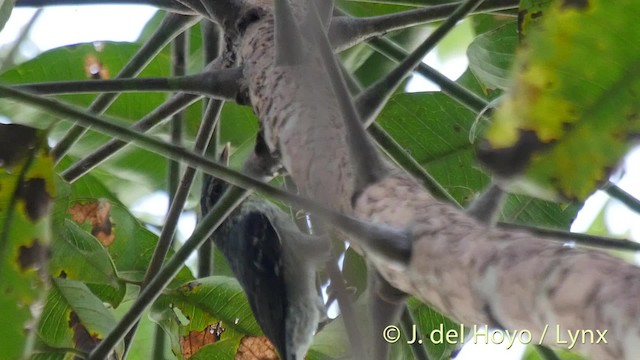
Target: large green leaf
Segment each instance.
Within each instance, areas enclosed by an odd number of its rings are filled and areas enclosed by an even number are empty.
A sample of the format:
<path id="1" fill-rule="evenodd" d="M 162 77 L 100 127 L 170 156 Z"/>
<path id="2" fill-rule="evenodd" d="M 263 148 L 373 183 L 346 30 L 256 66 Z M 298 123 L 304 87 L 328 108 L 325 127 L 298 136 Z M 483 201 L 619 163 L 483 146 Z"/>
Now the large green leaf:
<path id="1" fill-rule="evenodd" d="M 156 245 L 158 237 L 137 220 L 121 202 L 97 179 L 91 175 L 86 175 L 67 187 L 59 196 L 54 207 L 54 229 L 58 229 L 60 235 L 66 234 L 73 225 L 74 232 L 80 228 L 85 232 L 85 236 L 90 236 L 101 243 L 92 245 L 91 249 L 105 256 L 101 249 L 105 249 L 114 265 L 119 279 L 136 282 L 141 281 L 148 265 Z M 185 266 L 176 278 L 175 283 L 180 283 L 194 279 L 189 270 Z M 95 274 L 88 272 L 81 272 L 78 279 L 87 282 L 96 281 Z M 75 264 L 61 265 L 77 268 L 81 266 L 84 260 L 80 257 L 66 259 Z M 75 241 L 62 237 L 55 241 Z M 120 294 L 120 287 L 113 289 Z M 58 272 L 53 276 L 60 276 Z M 101 267 L 104 272 L 107 268 Z"/>
<path id="2" fill-rule="evenodd" d="M 469 134 L 476 119 L 475 114 L 442 93 L 432 92 L 426 93 L 398 94 L 392 97 L 377 120 L 411 156 L 419 163 L 460 203 L 465 204 L 475 198 L 476 194 L 486 187 L 490 181 L 487 175 L 480 169 L 475 157 L 475 146 L 469 141 Z M 570 206 L 537 200 L 521 196 L 510 196 L 502 213 L 505 220 L 533 225 L 549 226 L 567 228 L 578 210 L 577 206 Z"/>
<path id="3" fill-rule="evenodd" d="M 36 320 L 31 308 L 40 305 L 46 290 L 45 272 L 50 239 L 50 222 L 49 211 L 52 200 L 56 195 L 53 180 L 53 160 L 50 156 L 44 132 L 18 125 L 0 124 L 0 203 L 0 312 L 3 324 L 0 328 L 0 337 L 2 341 L 2 357 L 9 359 L 18 359 L 24 353 L 29 353 L 29 349 L 33 344 L 32 332 L 24 329 L 30 329 Z"/>
<path id="4" fill-rule="evenodd" d="M 116 325 L 116 320 L 97 297 L 82 282 L 60 279 L 54 279 L 46 301 L 38 328 L 38 334 L 41 341 L 49 347 L 61 349 L 76 349 L 82 352 L 90 352 L 111 330 Z M 123 349 L 121 345 L 116 348 L 117 353 L 121 354 Z"/>
<path id="5" fill-rule="evenodd" d="M 103 69 L 103 77 L 114 77 L 139 48 L 139 44 L 109 42 L 96 44 L 91 43 L 72 45 L 54 49 L 43 53 L 31 60 L 12 68 L 0 75 L 0 82 L 7 84 L 35 82 L 43 82 L 73 80 L 90 80 L 91 74 L 88 70 L 91 64 Z M 110 178 L 119 180 L 113 185 L 118 185 L 117 190 L 132 196 L 131 182 L 141 185 L 135 188 L 137 197 L 164 187 L 166 176 L 166 161 L 162 156 L 135 148 L 130 148 L 97 169 L 110 174 Z M 165 101 L 166 95 L 157 93 L 124 93 L 107 110 L 107 114 L 121 120 L 123 124 L 129 124 L 137 120 Z M 0 102 L 0 113 L 14 121 L 37 127 L 47 127 L 58 118 L 48 112 L 35 109 L 3 98 Z M 92 131 L 82 137 L 72 149 L 69 154 L 75 158 L 81 158 L 96 149 L 98 145 L 112 138 Z M 143 77 L 169 76 L 169 52 L 165 50 L 152 61 L 139 76 Z M 76 94 L 57 97 L 67 102 L 86 108 L 96 96 L 92 94 Z M 72 124 L 67 121 L 58 123 L 50 134 L 53 139 L 59 139 Z"/>
<path id="6" fill-rule="evenodd" d="M 487 145 L 482 159 L 495 170 L 510 176 L 523 170 L 525 178 L 523 190 L 547 196 L 559 195 L 572 199 L 583 199 L 595 190 L 629 149 L 640 128 L 639 106 L 640 80 L 637 63 L 640 58 L 640 49 L 632 43 L 640 30 L 640 2 L 629 0 L 616 2 L 615 7 L 602 0 L 573 2 L 556 2 L 549 9 L 539 27 L 527 38 L 528 46 L 519 53 L 511 87 L 506 98 L 494 114 L 493 123 L 486 135 Z"/>

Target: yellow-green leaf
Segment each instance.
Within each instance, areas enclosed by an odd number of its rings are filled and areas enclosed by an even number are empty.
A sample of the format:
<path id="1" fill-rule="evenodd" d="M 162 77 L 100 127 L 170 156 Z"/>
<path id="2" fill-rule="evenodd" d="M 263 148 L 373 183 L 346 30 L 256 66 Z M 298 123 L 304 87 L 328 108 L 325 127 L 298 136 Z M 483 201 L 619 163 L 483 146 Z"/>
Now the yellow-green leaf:
<path id="1" fill-rule="evenodd" d="M 55 195 L 53 180 L 53 161 L 49 154 L 45 133 L 25 126 L 0 124 L 0 203 L 0 316 L 3 324 L 0 328 L 0 338 L 3 344 L 2 351 L 2 358 L 13 359 L 20 358 L 23 353 L 28 353 L 33 341 L 32 333 L 26 329 L 32 329 L 35 321 L 31 307 L 37 307 L 42 300 L 46 289 L 45 272 L 50 240 L 49 213 L 51 202 Z"/>
<path id="2" fill-rule="evenodd" d="M 635 40 L 640 32 L 640 3 L 633 0 L 623 0 L 612 3 L 602 0 L 565 1 L 556 1 L 546 12 L 544 19 L 528 38 L 528 44 L 518 55 L 512 82 L 506 97 L 494 114 L 493 123 L 487 131 L 485 147 L 480 151 L 480 158 L 493 170 L 504 175 L 513 175 L 524 172 L 527 186 L 547 194 L 558 194 L 569 199 L 584 199 L 605 179 L 620 159 L 629 149 L 640 128 L 640 102 L 638 98 L 640 91 L 640 49 Z"/>

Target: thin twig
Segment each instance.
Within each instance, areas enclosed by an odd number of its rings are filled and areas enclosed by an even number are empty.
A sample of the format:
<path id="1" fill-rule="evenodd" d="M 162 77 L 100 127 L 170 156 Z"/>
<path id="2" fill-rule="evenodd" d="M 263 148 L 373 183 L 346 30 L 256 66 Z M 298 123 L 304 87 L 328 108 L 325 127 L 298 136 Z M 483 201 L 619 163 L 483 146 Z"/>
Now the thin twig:
<path id="1" fill-rule="evenodd" d="M 600 247 L 608 249 L 612 249 L 636 251 L 640 251 L 640 243 L 624 239 L 620 239 L 581 233 L 577 233 L 560 230 L 541 228 L 528 225 L 524 225 L 511 223 L 499 222 L 498 227 L 507 230 L 524 230 L 540 237 L 539 238 L 566 243 L 571 242 L 582 245 Z"/>
<path id="2" fill-rule="evenodd" d="M 73 182 L 99 165 L 108 159 L 129 143 L 116 138 L 111 140 L 83 158 L 74 163 L 64 170 L 61 175 L 67 182 Z M 168 120 L 170 116 L 197 101 L 200 97 L 195 95 L 187 94 L 180 94 L 174 96 L 132 125 L 131 128 L 144 132 L 150 130 Z"/>
<path id="3" fill-rule="evenodd" d="M 637 213 L 640 213 L 640 200 L 639 200 L 615 184 L 608 181 L 602 188 L 608 195 L 617 200 L 618 200 Z"/>
<path id="4" fill-rule="evenodd" d="M 455 9 L 445 21 L 428 36 L 426 40 L 400 62 L 395 68 L 382 78 L 366 89 L 358 96 L 358 110 L 363 116 L 365 123 L 373 121 L 388 99 L 406 76 L 410 74 L 422 61 L 427 54 L 455 27 L 457 23 L 465 17 L 484 0 L 467 0 Z"/>
<path id="5" fill-rule="evenodd" d="M 218 26 L 212 22 L 204 19 L 201 23 L 202 43 L 202 47 L 204 50 L 204 63 L 211 63 L 219 56 L 220 50 L 220 32 Z M 215 249 L 212 241 L 205 241 L 198 250 L 198 266 L 197 271 L 198 277 L 204 277 L 213 275 L 214 263 L 214 253 Z M 219 139 L 219 120 L 209 142 L 209 146 L 205 150 L 205 154 L 212 148 L 212 153 L 217 154 Z M 206 99 L 203 102 L 203 121 L 207 121 L 206 116 L 213 113 L 208 111 L 210 100 Z"/>
<path id="6" fill-rule="evenodd" d="M 332 46 L 337 51 L 342 51 L 373 37 L 381 36 L 389 32 L 403 29 L 417 25 L 444 20 L 451 17 L 454 12 L 463 2 L 451 3 L 431 6 L 378 16 L 359 18 L 348 16 L 343 16 L 337 17 L 332 20 L 329 32 Z M 517 9 L 520 1 L 518 0 L 486 0 L 483 4 L 479 5 L 471 14 L 493 12 L 508 9 Z"/>
<path id="7" fill-rule="evenodd" d="M 442 92 L 450 96 L 464 106 L 478 114 L 488 106 L 488 102 L 479 96 L 453 81 L 431 67 L 421 62 L 417 67 L 415 71 L 441 87 Z M 378 39 L 373 39 L 367 42 L 372 48 L 394 61 L 401 61 L 408 56 L 407 52 L 395 43 L 387 39 L 382 38 Z"/>
<path id="8" fill-rule="evenodd" d="M 174 37 L 195 23 L 200 19 L 196 16 L 184 15 L 169 13 L 149 40 L 142 46 L 117 75 L 118 78 L 122 78 L 136 76 Z M 52 155 L 57 162 L 67 153 L 70 147 L 88 130 L 76 124 L 68 131 L 52 150 Z M 115 100 L 119 94 L 101 94 L 93 101 L 89 108 L 89 111 L 96 114 L 102 114 Z"/>
<path id="9" fill-rule="evenodd" d="M 16 63 L 18 54 L 20 49 L 24 44 L 37 20 L 42 13 L 44 9 L 38 9 L 31 17 L 27 23 L 23 27 L 20 33 L 17 38 L 13 43 L 7 55 L 5 55 L 1 65 L 0 66 L 0 71 L 4 71 L 6 69 L 12 66 Z"/>
<path id="10" fill-rule="evenodd" d="M 140 293 L 138 298 L 111 331 L 93 350 L 89 356 L 88 360 L 100 360 L 105 359 L 115 346 L 141 317 L 147 307 L 156 300 L 162 291 L 178 273 L 189 256 L 194 251 L 205 241 L 209 238 L 226 217 L 233 211 L 250 192 L 236 187 L 231 187 L 208 214 L 200 222 L 191 236 L 158 273 Z"/>
<path id="11" fill-rule="evenodd" d="M 160 91 L 177 91 L 208 96 L 224 100 L 236 100 L 240 87 L 239 81 L 242 77 L 242 68 L 224 69 L 214 71 L 206 71 L 199 74 L 184 76 L 149 78 L 110 79 L 67 81 L 46 82 L 22 84 L 16 84 L 15 88 L 43 95 L 54 95 L 97 92 L 106 93 L 135 92 Z"/>
<path id="12" fill-rule="evenodd" d="M 171 51 L 171 60 L 172 76 L 177 77 L 186 75 L 186 59 L 188 51 L 188 37 L 189 31 L 187 30 L 179 35 L 173 40 Z M 170 138 L 172 143 L 182 147 L 185 116 L 185 111 L 179 111 L 173 115 L 170 124 Z M 169 206 L 171 207 L 178 186 L 181 170 L 180 172 L 181 164 L 173 160 L 169 162 L 169 172 L 168 176 L 167 189 L 169 196 Z"/>
<path id="13" fill-rule="evenodd" d="M 194 11 L 174 0 L 18 0 L 14 3 L 16 7 L 38 7 L 78 5 L 93 5 L 116 4 L 150 5 L 167 11 L 188 15 L 195 15 Z"/>
<path id="14" fill-rule="evenodd" d="M 406 263 L 411 256 L 411 234 L 405 229 L 398 229 L 382 224 L 374 224 L 349 216 L 337 212 L 313 200 L 293 194 L 248 175 L 236 171 L 183 148 L 172 144 L 168 144 L 159 139 L 140 133 L 133 129 L 122 126 L 115 121 L 91 114 L 54 100 L 19 91 L 6 86 L 0 85 L 0 96 L 6 96 L 30 105 L 45 109 L 58 115 L 73 118 L 81 125 L 93 127 L 97 130 L 125 141 L 129 141 L 141 147 L 169 158 L 183 161 L 190 166 L 200 168 L 207 173 L 233 185 L 256 190 L 297 207 L 306 209 L 326 221 L 330 222 L 357 241 L 364 243 L 373 251 L 383 254 L 390 260 Z"/>

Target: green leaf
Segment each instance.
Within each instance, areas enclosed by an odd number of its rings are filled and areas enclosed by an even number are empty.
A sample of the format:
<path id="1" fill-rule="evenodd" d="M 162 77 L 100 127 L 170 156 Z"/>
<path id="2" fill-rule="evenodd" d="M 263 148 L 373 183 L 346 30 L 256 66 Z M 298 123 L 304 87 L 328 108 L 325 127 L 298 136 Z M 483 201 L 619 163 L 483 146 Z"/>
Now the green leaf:
<path id="1" fill-rule="evenodd" d="M 65 192 L 58 196 L 54 209 L 54 227 L 63 234 L 70 222 L 76 225 L 73 231 L 83 230 L 85 234 L 97 240 L 100 246 L 106 250 L 115 266 L 117 277 L 127 281 L 138 282 L 142 280 L 158 240 L 158 236 L 149 230 L 135 218 L 123 204 L 97 179 L 90 174 L 84 176 L 66 188 Z M 173 285 L 194 279 L 191 273 L 185 266 L 175 279 Z M 121 288 L 114 288 L 117 294 L 121 294 Z M 66 259 L 70 261 L 77 261 L 81 263 L 81 259 Z M 80 280 L 91 282 L 87 277 Z M 169 257 L 174 253 L 170 250 Z M 77 267 L 82 264 L 72 264 Z M 81 276 L 90 276 L 86 273 Z M 60 275 L 55 272 L 54 276 Z"/>
<path id="2" fill-rule="evenodd" d="M 234 278 L 223 276 L 211 276 L 186 283 L 175 290 L 166 292 L 152 306 L 151 318 L 163 328 L 171 340 L 173 350 L 175 354 L 181 354 L 180 338 L 189 335 L 192 331 L 201 332 L 218 323 L 225 329 L 219 340 L 240 338 L 245 335 L 260 335 L 262 332 L 253 315 L 243 290 Z"/>
<path id="3" fill-rule="evenodd" d="M 480 168 L 475 158 L 475 147 L 469 140 L 469 134 L 476 118 L 475 114 L 442 93 L 431 92 L 426 93 L 397 94 L 392 97 L 378 118 L 378 122 L 419 163 L 461 204 L 467 204 L 483 189 L 489 184 L 489 178 Z M 507 201 L 507 205 L 502 213 L 504 220 L 522 223 L 530 221 L 530 225 L 550 226 L 567 228 L 577 212 L 579 207 L 534 200 L 528 197 L 511 195 Z"/>
<path id="4" fill-rule="evenodd" d="M 114 77 L 128 60 L 139 48 L 138 44 L 110 42 L 79 44 L 52 49 L 3 73 L 0 77 L 1 82 L 7 84 L 52 81 L 89 80 L 91 75 L 88 71 L 89 64 L 101 67 L 105 77 Z M 161 156 L 136 148 L 132 148 L 113 158 L 99 169 L 120 181 L 118 190 L 124 193 L 131 192 L 131 182 L 144 185 L 136 190 L 146 189 L 137 196 L 165 187 L 166 160 Z M 122 93 L 105 113 L 121 120 L 123 124 L 129 124 L 145 115 L 163 102 L 167 96 L 157 93 Z M 3 98 L 0 102 L 0 113 L 13 121 L 37 127 L 47 126 L 58 118 L 47 112 L 38 110 Z M 82 137 L 70 151 L 70 155 L 76 158 L 82 158 L 112 137 L 110 137 L 91 131 Z M 160 77 L 169 75 L 169 50 L 164 50 L 140 73 L 140 77 Z M 58 96 L 61 100 L 86 108 L 96 96 L 92 94 L 75 94 L 71 95 Z M 72 124 L 68 122 L 59 122 L 50 135 L 54 139 L 59 140 Z"/>
<path id="5" fill-rule="evenodd" d="M 591 0 L 578 2 L 556 2 L 547 12 L 538 31 L 530 35 L 527 47 L 519 53 L 512 84 L 506 98 L 494 114 L 493 123 L 486 135 L 488 141 L 487 162 L 493 169 L 511 174 L 514 168 L 526 166 L 523 190 L 542 196 L 558 195 L 571 199 L 583 199 L 595 190 L 629 149 L 640 128 L 640 102 L 638 98 L 640 91 L 640 78 L 637 63 L 640 58 L 640 48 L 629 45 L 629 39 L 634 39 L 640 30 L 640 24 L 637 15 L 640 11 L 640 3 L 630 0 L 619 2 L 614 7 L 601 0 Z"/>
<path id="6" fill-rule="evenodd" d="M 216 342 L 203 347 L 190 358 L 192 360 L 225 360 L 234 358 L 236 354 L 240 340 L 242 338 L 236 338 L 234 339 L 229 339 Z"/>
<path id="7" fill-rule="evenodd" d="M 53 279 L 52 283 L 37 331 L 41 341 L 49 347 L 67 349 L 76 349 L 83 352 L 88 352 L 113 329 L 116 323 L 115 319 L 98 298 L 81 282 L 61 279 Z M 117 353 L 121 354 L 123 349 L 121 345 L 116 348 Z"/>
<path id="8" fill-rule="evenodd" d="M 3 357 L 10 359 L 20 358 L 23 353 L 28 353 L 33 344 L 33 335 L 31 331 L 24 331 L 37 320 L 32 313 L 31 308 L 36 307 L 42 302 L 46 289 L 45 272 L 51 234 L 49 211 L 52 200 L 56 195 L 53 180 L 53 160 L 49 154 L 45 133 L 25 126 L 0 124 L 0 222 L 0 295 L 0 306 L 3 324 L 0 330 L 3 346 Z"/>
<path id="9" fill-rule="evenodd" d="M 522 38 L 527 37 L 531 30 L 537 27 L 544 17 L 547 10 L 554 0 L 521 0 L 518 12 L 518 32 Z"/>
<path id="10" fill-rule="evenodd" d="M 453 352 L 464 339 L 459 338 L 455 339 L 451 338 L 452 342 L 447 342 L 446 335 L 448 331 L 453 330 L 452 333 L 462 335 L 461 326 L 447 318 L 432 308 L 424 304 L 412 297 L 407 300 L 407 306 L 411 313 L 415 322 L 415 326 L 419 334 L 423 340 L 422 344 L 426 349 L 429 359 L 450 359 Z"/>
<path id="11" fill-rule="evenodd" d="M 86 283 L 103 284 L 107 284 L 115 287 L 119 287 L 116 271 L 107 250 L 100 244 L 96 238 L 92 236 L 84 230 L 76 223 L 68 219 L 64 219 L 63 226 L 54 230 L 57 239 L 53 243 L 52 252 L 52 256 L 49 267 L 49 271 L 53 276 L 57 276 L 71 280 L 80 280 Z"/>
<path id="12" fill-rule="evenodd" d="M 515 21 L 478 36 L 473 41 L 467 50 L 467 54 L 469 61 L 469 66 L 479 80 L 483 82 L 486 87 L 490 89 L 504 89 L 509 85 L 511 66 L 515 58 L 515 50 L 518 43 L 518 39 Z"/>

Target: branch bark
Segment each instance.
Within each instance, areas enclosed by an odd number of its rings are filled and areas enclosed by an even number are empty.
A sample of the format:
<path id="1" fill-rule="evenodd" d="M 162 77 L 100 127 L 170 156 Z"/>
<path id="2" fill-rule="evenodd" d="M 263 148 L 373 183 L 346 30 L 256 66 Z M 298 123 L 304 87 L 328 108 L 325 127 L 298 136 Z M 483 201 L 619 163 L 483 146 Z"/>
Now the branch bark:
<path id="1" fill-rule="evenodd" d="M 640 277 L 640 269 L 615 258 L 597 252 L 563 247 L 526 232 L 495 229 L 479 223 L 461 210 L 437 200 L 413 178 L 398 169 L 390 175 L 356 193 L 355 182 L 357 165 L 349 151 L 347 131 L 329 82 L 319 63 L 285 66 L 275 66 L 273 19 L 268 8 L 263 8 L 265 16 L 248 26 L 242 40 L 241 54 L 253 106 L 265 129 L 266 141 L 273 152 L 281 154 L 283 163 L 302 193 L 330 207 L 364 220 L 410 230 L 413 236 L 411 259 L 407 262 L 391 260 L 383 254 L 364 248 L 367 257 L 393 286 L 417 297 L 457 321 L 469 326 L 476 324 L 530 332 L 534 340 L 550 346 L 561 347 L 570 334 L 594 334 L 593 340 L 579 341 L 572 348 L 598 359 L 633 359 L 640 349 L 640 304 L 640 283 L 632 280 Z M 598 335 L 603 333 L 608 344 L 604 344 Z"/>

